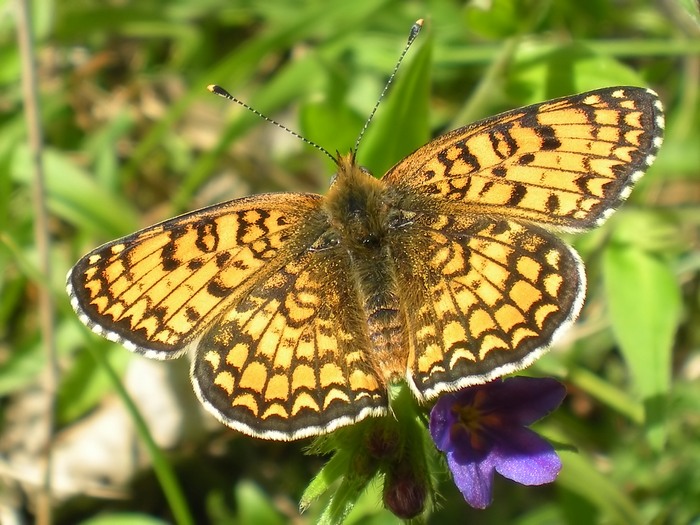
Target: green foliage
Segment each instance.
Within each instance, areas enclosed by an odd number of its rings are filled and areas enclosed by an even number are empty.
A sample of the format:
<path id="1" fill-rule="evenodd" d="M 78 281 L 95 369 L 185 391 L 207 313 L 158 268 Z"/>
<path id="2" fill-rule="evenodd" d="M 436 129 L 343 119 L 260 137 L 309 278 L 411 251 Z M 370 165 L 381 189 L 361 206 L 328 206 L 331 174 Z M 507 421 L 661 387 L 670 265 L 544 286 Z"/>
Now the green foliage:
<path id="1" fill-rule="evenodd" d="M 167 522 L 144 514 L 118 513 L 106 514 L 95 517 L 82 522 L 81 525 L 166 525 Z"/>
<path id="2" fill-rule="evenodd" d="M 244 110 L 209 94 L 204 87 L 213 82 L 332 152 L 351 149 L 394 64 L 414 20 L 423 16 L 427 22 L 361 145 L 358 158 L 377 176 L 432 135 L 512 107 L 607 85 L 630 84 L 654 87 L 666 104 L 666 140 L 656 162 L 619 213 L 598 230 L 572 238 L 586 263 L 590 284 L 586 306 L 566 345 L 539 362 L 535 369 L 558 375 L 570 386 L 569 402 L 539 427 L 545 434 L 576 449 L 563 454 L 565 467 L 555 488 L 523 488 L 498 483 L 494 507 L 482 512 L 468 508 L 445 475 L 430 522 L 528 523 L 688 523 L 700 517 L 700 329 L 700 255 L 697 242 L 700 218 L 700 79 L 695 69 L 700 47 L 698 4 L 689 0 L 661 4 L 647 0 L 574 2 L 356 0 L 352 2 L 215 0 L 97 2 L 44 0 L 33 2 L 41 111 L 45 140 L 46 201 L 50 214 L 52 275 L 40 275 L 34 234 L 33 181 L 20 80 L 22 71 L 11 18 L 0 22 L 0 389 L 0 432 L 10 437 L 14 429 L 11 409 L 42 384 L 45 363 L 38 321 L 38 294 L 49 293 L 56 303 L 56 344 L 63 375 L 56 395 L 60 427 L 69 433 L 114 390 L 88 349 L 107 354 L 107 360 L 122 374 L 128 353 L 86 333 L 69 307 L 63 288 L 65 273 L 82 253 L 103 242 L 193 207 L 264 191 L 325 191 L 333 169 L 321 153 Z M 297 519 L 297 502 L 321 464 L 294 445 L 248 443 L 232 433 L 218 433 L 192 441 L 182 440 L 171 458 L 185 493 L 178 505 L 190 508 L 196 523 L 313 523 L 329 501 L 315 503 Z M 146 499 L 138 490 L 120 506 L 86 493 L 60 503 L 56 523 L 158 523 L 188 514 L 170 501 Z M 381 508 L 381 488 L 370 484 L 348 519 L 357 523 L 394 523 Z M 332 461 L 310 487 L 315 497 L 340 482 Z M 192 457 L 201 470 L 185 468 Z"/>

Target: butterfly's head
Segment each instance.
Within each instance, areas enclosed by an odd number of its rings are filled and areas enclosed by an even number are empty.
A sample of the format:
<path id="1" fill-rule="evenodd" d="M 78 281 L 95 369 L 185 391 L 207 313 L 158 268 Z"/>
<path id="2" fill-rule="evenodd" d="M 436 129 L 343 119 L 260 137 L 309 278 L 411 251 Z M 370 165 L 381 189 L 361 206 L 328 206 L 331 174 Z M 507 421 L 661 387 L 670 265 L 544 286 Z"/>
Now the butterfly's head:
<path id="1" fill-rule="evenodd" d="M 338 170 L 323 203 L 330 227 L 344 246 L 352 251 L 374 249 L 380 246 L 386 232 L 386 219 L 390 206 L 387 202 L 384 184 L 365 169 L 356 164 L 352 154 L 337 157 Z"/>

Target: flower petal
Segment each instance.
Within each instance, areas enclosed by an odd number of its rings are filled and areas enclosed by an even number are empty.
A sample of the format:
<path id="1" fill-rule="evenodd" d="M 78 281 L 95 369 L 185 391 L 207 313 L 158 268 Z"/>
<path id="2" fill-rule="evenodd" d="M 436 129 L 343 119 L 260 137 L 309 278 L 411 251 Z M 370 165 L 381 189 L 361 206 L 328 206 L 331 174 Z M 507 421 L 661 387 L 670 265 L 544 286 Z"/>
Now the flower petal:
<path id="1" fill-rule="evenodd" d="M 502 381 L 495 381 L 482 386 L 490 388 L 487 395 L 488 400 L 483 409 L 498 413 L 514 425 L 528 425 L 542 418 L 554 410 L 560 405 L 566 394 L 566 390 L 563 384 L 552 378 L 539 378 L 518 376 L 508 378 Z"/>
<path id="2" fill-rule="evenodd" d="M 508 430 L 507 440 L 502 437 L 494 448 L 492 453 L 495 458 L 495 469 L 498 473 L 507 478 L 524 485 L 540 485 L 554 481 L 561 469 L 561 462 L 552 445 L 530 429 L 522 427 L 516 427 Z"/>
<path id="3" fill-rule="evenodd" d="M 450 394 L 446 394 L 439 398 L 437 402 L 431 411 L 429 427 L 432 438 L 439 450 L 446 452 L 452 448 L 450 431 L 456 420 L 456 416 L 452 413 L 451 408 L 455 401 L 454 395 Z"/>
<path id="4" fill-rule="evenodd" d="M 481 461 L 472 461 L 464 463 L 457 460 L 454 454 L 448 452 L 447 457 L 448 466 L 452 472 L 454 481 L 465 499 L 470 506 L 481 509 L 488 507 L 492 500 L 492 490 L 494 470 L 494 464 L 493 457 L 489 455 Z"/>

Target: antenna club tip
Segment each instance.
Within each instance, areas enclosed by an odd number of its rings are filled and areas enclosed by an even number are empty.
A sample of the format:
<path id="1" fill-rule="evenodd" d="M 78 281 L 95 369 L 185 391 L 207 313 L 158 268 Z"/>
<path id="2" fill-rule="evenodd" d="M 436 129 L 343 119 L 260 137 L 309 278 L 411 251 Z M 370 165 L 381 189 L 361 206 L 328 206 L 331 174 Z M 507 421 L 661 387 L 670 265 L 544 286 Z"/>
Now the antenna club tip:
<path id="1" fill-rule="evenodd" d="M 211 84 L 207 86 L 207 90 L 215 94 L 228 99 L 232 100 L 235 98 L 226 91 L 226 90 L 218 85 L 214 84 Z"/>
<path id="2" fill-rule="evenodd" d="M 423 20 L 422 18 L 417 20 L 416 21 L 411 28 L 409 35 L 408 41 L 409 45 L 411 44 L 421 30 L 424 22 L 424 18 Z"/>

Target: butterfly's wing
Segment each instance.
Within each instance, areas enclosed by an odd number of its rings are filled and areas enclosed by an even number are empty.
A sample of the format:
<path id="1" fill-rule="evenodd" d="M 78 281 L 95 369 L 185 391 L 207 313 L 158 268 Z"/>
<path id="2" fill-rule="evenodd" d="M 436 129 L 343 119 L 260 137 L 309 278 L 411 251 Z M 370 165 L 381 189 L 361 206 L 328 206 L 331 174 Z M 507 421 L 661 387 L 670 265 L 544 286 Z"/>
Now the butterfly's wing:
<path id="1" fill-rule="evenodd" d="M 288 193 L 262 195 L 236 200 L 177 217 L 102 246 L 82 258 L 67 276 L 71 303 L 82 321 L 95 332 L 146 356 L 163 359 L 176 357 L 192 346 L 196 349 L 191 372 L 196 391 L 206 406 L 224 423 L 248 434 L 271 439 L 293 439 L 320 433 L 387 409 L 386 387 L 362 359 L 369 346 L 366 323 L 361 317 L 357 295 L 347 277 L 351 270 L 347 252 L 312 249 L 329 226 L 320 208 L 320 196 Z"/>
<path id="2" fill-rule="evenodd" d="M 281 251 L 291 252 L 289 244 L 305 215 L 317 209 L 320 197 L 308 194 L 268 194 L 228 202 L 176 217 L 101 246 L 81 258 L 67 275 L 67 286 L 72 305 L 83 322 L 95 332 L 132 350 L 153 358 L 164 359 L 179 356 L 202 330 L 250 288 L 253 282 L 272 272 Z"/>
<path id="3" fill-rule="evenodd" d="M 193 369 L 193 381 L 200 398 L 222 422 L 247 434 L 269 439 L 295 439 L 324 433 L 372 415 L 384 414 L 388 405 L 387 387 L 368 363 L 370 343 L 361 303 L 353 282 L 348 276 L 352 273 L 348 253 L 343 249 L 335 248 L 321 251 L 309 251 L 288 262 L 269 279 L 257 283 L 234 309 L 228 310 L 200 341 Z"/>
<path id="4" fill-rule="evenodd" d="M 552 234 L 540 228 L 511 221 L 471 215 L 453 216 L 423 214 L 415 216 L 415 221 L 402 236 L 398 236 L 394 248 L 398 278 L 409 285 L 401 289 L 409 342 L 407 373 L 409 383 L 417 396 L 429 399 L 442 392 L 482 383 L 525 367 L 542 354 L 551 343 L 578 315 L 585 294 L 585 278 L 581 261 L 574 251 Z"/>
<path id="5" fill-rule="evenodd" d="M 446 213 L 471 212 L 538 223 L 569 231 L 585 230 L 602 223 L 629 194 L 631 188 L 652 162 L 661 143 L 663 116 L 660 101 L 652 91 L 634 87 L 614 87 L 553 100 L 501 114 L 440 136 L 399 162 L 382 178 L 387 184 L 432 197 Z"/>

